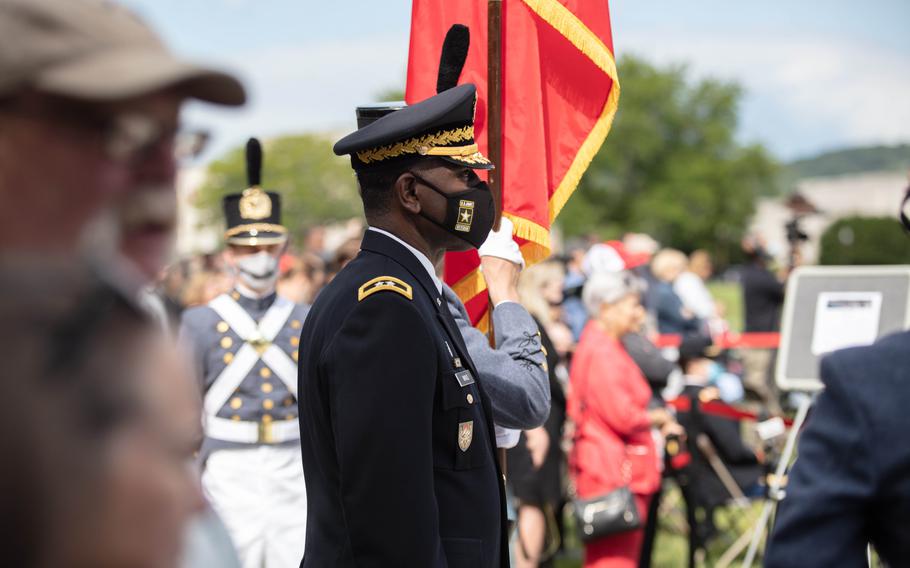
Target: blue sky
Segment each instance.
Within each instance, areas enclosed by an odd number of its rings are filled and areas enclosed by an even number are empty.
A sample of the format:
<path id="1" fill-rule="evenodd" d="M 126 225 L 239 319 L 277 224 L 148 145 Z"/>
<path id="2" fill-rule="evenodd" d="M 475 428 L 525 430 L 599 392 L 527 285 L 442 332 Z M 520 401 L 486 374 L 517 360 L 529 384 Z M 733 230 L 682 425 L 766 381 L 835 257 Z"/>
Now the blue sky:
<path id="1" fill-rule="evenodd" d="M 745 88 L 739 133 L 740 140 L 763 142 L 776 156 L 786 160 L 844 146 L 910 141 L 910 0 L 766 0 L 762 2 L 721 0 L 612 0 L 611 7 L 616 54 L 633 53 L 659 64 L 686 63 L 694 77 L 713 77 L 738 81 Z M 265 136 L 306 131 L 325 131 L 342 134 L 354 127 L 353 108 L 384 90 L 404 86 L 411 2 L 402 0 L 123 0 L 148 18 L 175 51 L 190 58 L 218 64 L 238 73 L 247 82 L 252 99 L 242 110 L 222 110 L 193 103 L 186 113 L 186 123 L 208 127 L 216 136 L 210 158 L 254 135 Z"/>

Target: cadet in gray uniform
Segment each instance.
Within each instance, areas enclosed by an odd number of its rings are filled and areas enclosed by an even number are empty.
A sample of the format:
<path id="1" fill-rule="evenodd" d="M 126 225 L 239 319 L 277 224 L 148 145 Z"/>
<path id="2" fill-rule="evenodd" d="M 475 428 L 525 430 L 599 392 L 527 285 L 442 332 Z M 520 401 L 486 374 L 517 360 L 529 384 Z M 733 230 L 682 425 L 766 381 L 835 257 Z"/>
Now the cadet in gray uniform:
<path id="1" fill-rule="evenodd" d="M 297 415 L 297 366 L 300 331 L 309 308 L 275 295 L 279 258 L 287 246 L 287 231 L 280 222 L 280 196 L 259 188 L 261 150 L 258 141 L 251 139 L 247 147 L 247 163 L 250 189 L 224 197 L 224 210 L 227 223 L 225 260 L 236 275 L 235 289 L 203 306 L 190 309 L 184 314 L 180 333 L 181 343 L 192 348 L 197 374 L 204 392 L 205 441 L 201 452 L 204 463 L 203 486 L 213 506 L 226 524 L 245 568 L 296 568 L 305 548 L 306 496 L 303 476 Z"/>

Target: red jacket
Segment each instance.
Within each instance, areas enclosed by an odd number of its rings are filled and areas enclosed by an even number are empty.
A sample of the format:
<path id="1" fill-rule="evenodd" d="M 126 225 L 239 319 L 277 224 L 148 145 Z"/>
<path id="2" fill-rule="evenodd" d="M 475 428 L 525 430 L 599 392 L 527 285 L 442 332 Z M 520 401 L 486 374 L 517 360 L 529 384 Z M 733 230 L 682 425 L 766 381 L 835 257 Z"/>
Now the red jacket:
<path id="1" fill-rule="evenodd" d="M 647 495 L 656 492 L 660 482 L 657 456 L 647 413 L 651 390 L 640 370 L 627 353 L 620 342 L 603 332 L 596 322 L 590 321 L 584 330 L 572 361 L 568 402 L 568 411 L 576 426 L 574 445 L 570 461 L 579 497 L 587 498 L 602 494 L 627 484 L 635 494 Z"/>

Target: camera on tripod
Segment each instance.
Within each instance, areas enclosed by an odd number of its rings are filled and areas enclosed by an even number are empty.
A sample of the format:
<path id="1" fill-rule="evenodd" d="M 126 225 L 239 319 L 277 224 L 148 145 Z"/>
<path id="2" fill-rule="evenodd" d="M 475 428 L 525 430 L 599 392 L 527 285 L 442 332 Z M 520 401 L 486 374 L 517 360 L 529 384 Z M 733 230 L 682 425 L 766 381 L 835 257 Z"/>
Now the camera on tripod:
<path id="1" fill-rule="evenodd" d="M 793 245 L 810 240 L 808 234 L 803 231 L 800 224 L 801 222 L 801 217 L 796 216 L 785 225 L 787 240 L 791 245 Z"/>

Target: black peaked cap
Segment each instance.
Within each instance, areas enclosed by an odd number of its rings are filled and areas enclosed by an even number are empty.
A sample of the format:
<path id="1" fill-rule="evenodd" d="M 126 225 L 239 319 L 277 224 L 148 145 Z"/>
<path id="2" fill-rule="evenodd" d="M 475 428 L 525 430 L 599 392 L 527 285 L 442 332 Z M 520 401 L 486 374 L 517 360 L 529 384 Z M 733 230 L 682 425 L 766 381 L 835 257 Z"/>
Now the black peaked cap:
<path id="1" fill-rule="evenodd" d="M 477 169 L 490 169 L 494 166 L 478 151 L 474 137 L 474 109 L 476 102 L 476 87 L 472 84 L 464 84 L 445 91 L 418 103 L 387 114 L 343 138 L 334 145 L 334 152 L 338 155 L 350 154 L 354 170 L 364 170 L 422 157 L 438 157 L 457 164 Z"/>

